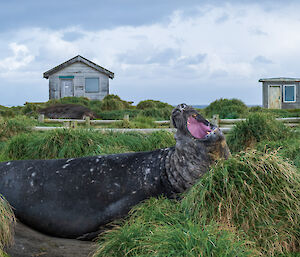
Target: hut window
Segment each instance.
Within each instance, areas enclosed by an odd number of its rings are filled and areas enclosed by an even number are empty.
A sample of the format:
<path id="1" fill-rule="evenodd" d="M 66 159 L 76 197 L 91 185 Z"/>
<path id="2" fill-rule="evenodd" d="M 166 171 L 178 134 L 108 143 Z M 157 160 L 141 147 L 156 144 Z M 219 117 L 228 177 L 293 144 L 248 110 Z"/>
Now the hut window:
<path id="1" fill-rule="evenodd" d="M 99 78 L 85 78 L 85 92 L 90 93 L 99 92 Z"/>
<path id="2" fill-rule="evenodd" d="M 284 95 L 284 102 L 294 102 L 296 101 L 295 97 L 296 99 L 296 86 L 294 85 L 284 85 L 283 91 Z"/>

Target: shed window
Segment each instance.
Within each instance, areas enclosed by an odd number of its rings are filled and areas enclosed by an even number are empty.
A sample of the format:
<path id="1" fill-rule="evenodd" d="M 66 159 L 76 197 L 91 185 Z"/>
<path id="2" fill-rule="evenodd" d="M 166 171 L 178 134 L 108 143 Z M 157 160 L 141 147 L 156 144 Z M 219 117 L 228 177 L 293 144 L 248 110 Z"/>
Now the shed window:
<path id="1" fill-rule="evenodd" d="M 90 93 L 99 92 L 99 78 L 85 78 L 85 92 Z"/>
<path id="2" fill-rule="evenodd" d="M 296 92 L 295 93 L 296 86 L 294 85 L 284 85 L 284 102 L 295 102 Z"/>

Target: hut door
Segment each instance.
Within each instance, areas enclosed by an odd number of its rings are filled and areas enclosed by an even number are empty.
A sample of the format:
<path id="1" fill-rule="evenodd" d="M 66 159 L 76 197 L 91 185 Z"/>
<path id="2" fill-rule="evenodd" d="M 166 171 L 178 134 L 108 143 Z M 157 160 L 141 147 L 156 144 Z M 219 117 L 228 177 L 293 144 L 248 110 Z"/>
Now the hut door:
<path id="1" fill-rule="evenodd" d="M 281 109 L 281 89 L 280 85 L 272 86 L 270 84 L 269 88 L 269 92 L 268 107 L 270 109 Z"/>
<path id="2" fill-rule="evenodd" d="M 71 79 L 62 79 L 61 82 L 61 98 L 66 97 L 74 96 L 73 95 L 73 80 Z"/>

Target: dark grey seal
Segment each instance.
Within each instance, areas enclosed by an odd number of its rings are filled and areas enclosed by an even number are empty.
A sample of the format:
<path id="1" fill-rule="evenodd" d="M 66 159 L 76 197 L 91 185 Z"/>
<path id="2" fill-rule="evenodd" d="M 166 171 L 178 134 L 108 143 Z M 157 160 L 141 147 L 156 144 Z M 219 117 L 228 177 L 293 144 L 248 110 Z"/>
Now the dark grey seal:
<path id="1" fill-rule="evenodd" d="M 218 159 L 228 157 L 230 153 L 221 131 L 206 120 L 193 108 L 184 104 L 176 106 L 172 113 L 172 121 L 177 131 L 175 135 L 176 143 L 175 147 L 146 152 L 118 154 L 69 159 L 39 160 L 25 160 L 0 163 L 0 192 L 13 207 L 17 218 L 22 222 L 37 230 L 50 235 L 69 238 L 89 238 L 96 235 L 100 226 L 104 225 L 115 219 L 125 216 L 132 206 L 149 197 L 163 195 L 170 197 L 177 193 L 183 192 L 195 183 L 198 178 L 208 171 L 210 165 Z"/>

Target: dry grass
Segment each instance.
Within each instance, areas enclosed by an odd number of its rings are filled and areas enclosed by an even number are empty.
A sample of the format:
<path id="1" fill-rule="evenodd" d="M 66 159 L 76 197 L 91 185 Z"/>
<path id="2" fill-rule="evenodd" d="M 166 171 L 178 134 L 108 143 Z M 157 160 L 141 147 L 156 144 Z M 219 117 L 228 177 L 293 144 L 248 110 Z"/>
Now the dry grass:
<path id="1" fill-rule="evenodd" d="M 15 221 L 16 221 L 15 217 L 10 206 L 4 198 L 0 194 L 0 256 L 5 256 L 3 250 L 4 247 L 10 245 L 11 242 L 12 244 L 13 238 L 13 226 L 15 225 Z"/>

